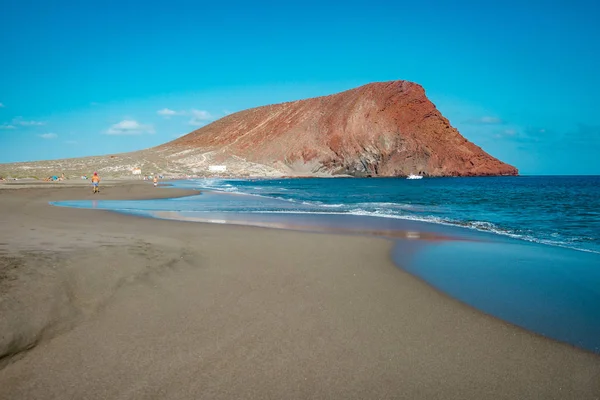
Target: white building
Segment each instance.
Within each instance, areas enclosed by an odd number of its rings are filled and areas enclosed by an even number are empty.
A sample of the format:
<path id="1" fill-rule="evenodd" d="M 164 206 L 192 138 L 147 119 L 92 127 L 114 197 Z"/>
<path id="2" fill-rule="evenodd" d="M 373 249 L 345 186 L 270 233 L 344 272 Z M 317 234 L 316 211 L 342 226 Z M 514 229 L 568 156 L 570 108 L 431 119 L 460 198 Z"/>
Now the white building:
<path id="1" fill-rule="evenodd" d="M 209 172 L 225 172 L 226 170 L 226 166 L 222 165 L 210 165 L 208 169 L 209 169 Z"/>

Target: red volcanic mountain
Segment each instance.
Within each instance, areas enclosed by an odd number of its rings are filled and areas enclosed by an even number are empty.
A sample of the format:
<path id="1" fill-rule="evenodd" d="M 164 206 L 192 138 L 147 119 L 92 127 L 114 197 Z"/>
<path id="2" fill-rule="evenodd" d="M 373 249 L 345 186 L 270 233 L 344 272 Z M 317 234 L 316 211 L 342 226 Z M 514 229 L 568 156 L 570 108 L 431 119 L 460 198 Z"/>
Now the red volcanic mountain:
<path id="1" fill-rule="evenodd" d="M 211 164 L 241 161 L 266 166 L 285 174 L 348 174 L 360 176 L 402 176 L 413 174 L 438 176 L 517 175 L 517 169 L 491 156 L 462 136 L 436 108 L 420 85 L 405 80 L 370 84 L 333 95 L 249 109 L 225 117 L 176 140 L 153 149 L 170 153 L 170 159 L 177 154 L 185 155 L 189 151 L 202 152 L 201 158 L 195 157 L 200 166 L 209 159 Z"/>

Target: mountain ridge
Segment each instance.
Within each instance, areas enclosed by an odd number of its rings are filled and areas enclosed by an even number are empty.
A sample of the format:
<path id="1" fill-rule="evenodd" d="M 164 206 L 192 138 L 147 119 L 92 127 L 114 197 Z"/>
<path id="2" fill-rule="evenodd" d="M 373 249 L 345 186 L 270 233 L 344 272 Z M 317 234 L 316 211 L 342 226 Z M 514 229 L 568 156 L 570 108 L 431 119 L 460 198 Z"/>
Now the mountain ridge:
<path id="1" fill-rule="evenodd" d="M 424 89 L 418 84 L 406 81 L 392 81 L 372 83 L 335 94 L 247 109 L 223 118 L 173 141 L 157 147 L 161 149 L 199 148 L 237 156 L 253 162 L 277 164 L 278 168 L 304 172 L 380 176 L 403 176 L 411 173 L 432 176 L 514 175 L 519 172 L 513 167 L 498 160 L 464 138 L 426 97 Z M 216 161 L 227 161 L 222 157 L 217 157 Z"/>
<path id="2" fill-rule="evenodd" d="M 424 88 L 416 83 L 399 80 L 371 83 L 335 94 L 251 108 L 228 115 L 177 139 L 152 148 L 129 153 L 51 161 L 11 164 L 13 169 L 42 176 L 46 173 L 89 174 L 90 169 L 114 176 L 129 176 L 134 168 L 141 168 L 144 174 L 156 173 L 170 176 L 211 176 L 210 165 L 223 165 L 226 169 L 222 176 L 332 176 L 339 175 L 384 177 L 417 174 L 427 176 L 481 176 L 518 175 L 517 169 L 493 157 L 461 135 L 426 96 Z M 5 164 L 0 166 L 0 175 L 7 169 Z"/>

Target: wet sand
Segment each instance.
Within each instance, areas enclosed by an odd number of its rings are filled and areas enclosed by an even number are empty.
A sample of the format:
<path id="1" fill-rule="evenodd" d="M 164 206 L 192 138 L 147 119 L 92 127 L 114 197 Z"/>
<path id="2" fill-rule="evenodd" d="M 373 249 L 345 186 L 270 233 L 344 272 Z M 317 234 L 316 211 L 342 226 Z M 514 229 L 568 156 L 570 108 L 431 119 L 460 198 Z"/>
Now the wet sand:
<path id="1" fill-rule="evenodd" d="M 237 398 L 256 399 L 272 398 L 543 399 L 600 399 L 600 356 L 548 340 L 483 314 L 444 295 L 394 266 L 390 259 L 391 243 L 386 239 L 276 230 L 263 228 L 148 219 L 103 211 L 51 207 L 47 201 L 86 199 L 138 199 L 187 195 L 189 191 L 159 188 L 140 182 L 105 187 L 95 198 L 88 186 L 68 185 L 0 190 L 0 398 L 21 399 Z"/>

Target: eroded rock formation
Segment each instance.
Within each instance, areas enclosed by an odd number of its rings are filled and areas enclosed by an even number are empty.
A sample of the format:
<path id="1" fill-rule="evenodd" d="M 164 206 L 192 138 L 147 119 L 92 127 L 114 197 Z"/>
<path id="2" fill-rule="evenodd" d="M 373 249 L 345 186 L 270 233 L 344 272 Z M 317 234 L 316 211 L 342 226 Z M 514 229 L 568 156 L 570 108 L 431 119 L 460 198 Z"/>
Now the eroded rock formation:
<path id="1" fill-rule="evenodd" d="M 333 95 L 249 109 L 225 117 L 159 148 L 171 150 L 201 149 L 211 155 L 213 162 L 225 162 L 232 157 L 240 158 L 247 162 L 266 165 L 282 171 L 309 175 L 313 173 L 348 174 L 362 176 L 401 176 L 411 174 L 441 176 L 517 175 L 517 169 L 491 156 L 462 136 L 436 108 L 420 85 L 405 81 L 392 81 L 367 85 Z"/>

